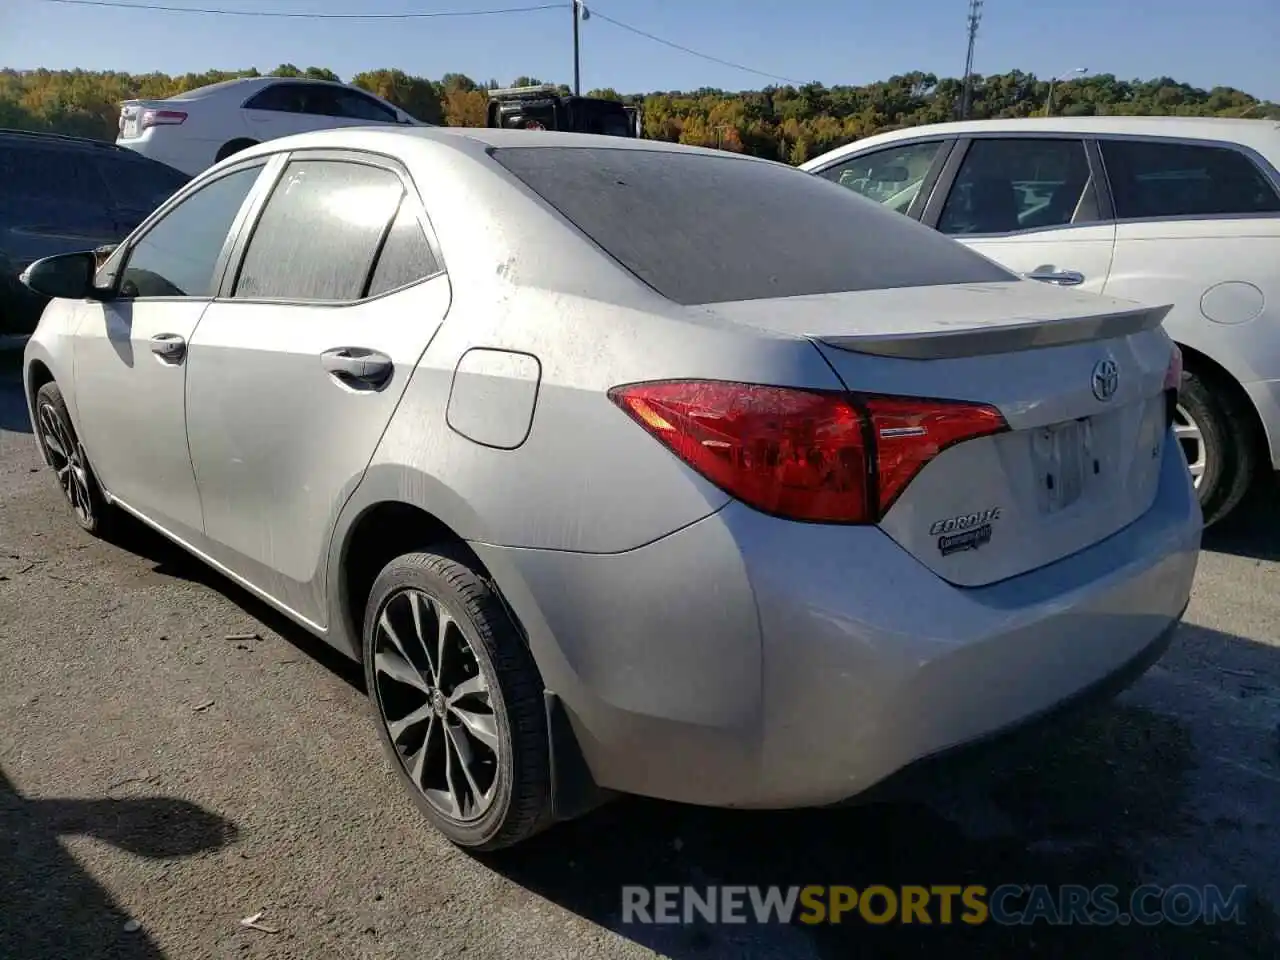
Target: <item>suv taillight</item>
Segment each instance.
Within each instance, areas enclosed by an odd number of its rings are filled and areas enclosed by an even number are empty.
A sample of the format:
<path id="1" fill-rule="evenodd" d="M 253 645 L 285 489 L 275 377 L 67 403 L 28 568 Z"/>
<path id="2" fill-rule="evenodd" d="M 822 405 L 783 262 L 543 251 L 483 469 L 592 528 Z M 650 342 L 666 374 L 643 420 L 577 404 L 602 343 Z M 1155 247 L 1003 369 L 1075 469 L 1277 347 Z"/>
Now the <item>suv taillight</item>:
<path id="1" fill-rule="evenodd" d="M 1169 363 L 1165 375 L 1163 387 L 1166 400 L 1166 413 L 1167 427 L 1174 423 L 1179 394 L 1183 375 L 1183 359 L 1181 351 L 1178 345 L 1174 342 Z"/>
<path id="2" fill-rule="evenodd" d="M 1003 415 L 992 406 L 954 401 L 860 395 L 717 381 L 665 381 L 617 386 L 608 395 L 625 412 L 697 472 L 735 498 L 763 512 L 795 520 L 834 523 L 877 523 L 920 470 L 943 450 L 959 442 L 1008 430 Z"/>
<path id="3" fill-rule="evenodd" d="M 168 110 L 148 109 L 143 111 L 141 118 L 141 129 L 146 129 L 154 126 L 165 125 L 175 125 L 183 123 L 187 117 L 187 113 L 180 111 Z"/>

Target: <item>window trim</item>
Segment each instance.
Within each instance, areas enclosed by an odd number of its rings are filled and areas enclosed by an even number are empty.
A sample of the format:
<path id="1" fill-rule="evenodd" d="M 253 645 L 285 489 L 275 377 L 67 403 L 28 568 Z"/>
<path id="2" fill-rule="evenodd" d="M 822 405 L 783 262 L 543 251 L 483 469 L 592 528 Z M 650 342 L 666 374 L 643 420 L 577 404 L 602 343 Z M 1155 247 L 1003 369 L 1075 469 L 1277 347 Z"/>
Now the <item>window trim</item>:
<path id="1" fill-rule="evenodd" d="M 1018 139 L 1041 140 L 1066 140 L 1078 142 L 1084 151 L 1089 170 L 1089 179 L 1069 223 L 992 233 L 946 234 L 957 241 L 1017 237 L 1106 225 L 1109 221 L 1105 214 L 1109 211 L 1110 193 L 1106 191 L 1105 204 L 1100 184 L 1105 183 L 1105 174 L 1096 151 L 1090 149 L 1090 136 L 1076 132 L 1054 131 L 980 131 L 960 137 L 935 185 L 921 218 L 921 222 L 937 231 L 943 210 L 962 165 L 974 143 L 979 140 L 1001 140 Z M 1088 186 L 1093 185 L 1093 198 L 1090 202 Z"/>
<path id="2" fill-rule="evenodd" d="M 225 280 L 225 273 L 231 252 L 239 238 L 250 213 L 260 204 L 264 182 L 272 177 L 271 168 L 279 154 L 249 158 L 220 171 L 206 179 L 193 179 L 139 225 L 118 247 L 101 269 L 115 266 L 116 272 L 109 287 L 97 288 L 107 300 L 125 300 L 119 293 L 124 273 L 138 244 L 179 205 L 196 193 L 230 176 L 258 167 L 258 176 L 232 222 L 214 265 L 211 277 L 211 293 L 200 297 L 160 297 L 130 298 L 126 302 L 179 302 L 215 299 Z"/>
<path id="3" fill-rule="evenodd" d="M 1237 153 L 1258 172 L 1280 200 L 1280 171 L 1255 148 L 1238 142 L 1204 138 L 1168 136 L 1144 134 L 1100 134 L 1095 137 L 1099 162 L 1106 175 L 1111 219 L 1117 225 L 1195 221 L 1240 220 L 1266 219 L 1280 217 L 1280 212 L 1226 213 L 1220 214 L 1184 214 L 1155 217 L 1120 217 L 1115 207 L 1102 148 L 1106 141 L 1149 143 L 1228 150 Z"/>
<path id="4" fill-rule="evenodd" d="M 325 147 L 304 147 L 272 155 L 280 161 L 255 204 L 247 210 L 249 214 L 230 249 L 226 251 L 227 261 L 213 300 L 226 303 L 306 306 L 318 308 L 344 309 L 371 303 L 414 286 L 447 275 L 447 267 L 420 193 L 406 167 L 392 155 L 369 150 Z M 404 191 L 401 201 L 410 200 L 413 204 L 413 211 L 435 260 L 436 271 L 415 281 L 370 297 L 351 300 L 315 300 L 292 298 L 236 297 L 232 295 L 243 265 L 245 255 L 259 224 L 266 204 L 287 167 L 295 159 L 300 161 L 356 163 L 386 170 L 398 178 Z M 376 254 L 371 260 L 361 290 L 368 289 L 378 261 Z M 378 256 L 394 222 L 394 215 L 379 241 L 377 252 Z"/>
<path id="5" fill-rule="evenodd" d="M 826 174 L 830 171 L 884 151 L 907 148 L 923 144 L 938 143 L 939 147 L 914 198 L 904 214 L 913 220 L 920 220 L 928 201 L 941 174 L 946 169 L 948 160 L 956 148 L 960 138 L 947 135 L 939 136 L 935 134 L 931 136 L 906 137 L 872 147 L 864 151 L 854 151 L 808 171 L 809 174 L 831 180 Z"/>

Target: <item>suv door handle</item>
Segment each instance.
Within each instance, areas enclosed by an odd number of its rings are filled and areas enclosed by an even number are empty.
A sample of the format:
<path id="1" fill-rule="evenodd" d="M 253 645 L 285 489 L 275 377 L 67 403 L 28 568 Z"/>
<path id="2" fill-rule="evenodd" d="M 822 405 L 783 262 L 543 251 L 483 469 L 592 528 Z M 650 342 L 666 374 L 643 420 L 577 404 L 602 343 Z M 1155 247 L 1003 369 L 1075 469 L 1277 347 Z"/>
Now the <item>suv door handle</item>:
<path id="1" fill-rule="evenodd" d="M 164 362 L 173 364 L 180 363 L 185 355 L 186 345 L 185 339 L 181 335 L 170 333 L 162 333 L 150 337 L 150 350 Z"/>
<path id="2" fill-rule="evenodd" d="M 1058 271 L 1051 266 L 1039 266 L 1025 276 L 1030 279 L 1066 286 L 1072 286 L 1082 284 L 1086 278 L 1081 272 L 1068 270 Z"/>
<path id="3" fill-rule="evenodd" d="M 329 375 L 345 385 L 360 388 L 379 388 L 387 383 L 394 371 L 393 361 L 385 354 L 362 347 L 341 347 L 324 351 L 321 355 L 322 366 Z"/>

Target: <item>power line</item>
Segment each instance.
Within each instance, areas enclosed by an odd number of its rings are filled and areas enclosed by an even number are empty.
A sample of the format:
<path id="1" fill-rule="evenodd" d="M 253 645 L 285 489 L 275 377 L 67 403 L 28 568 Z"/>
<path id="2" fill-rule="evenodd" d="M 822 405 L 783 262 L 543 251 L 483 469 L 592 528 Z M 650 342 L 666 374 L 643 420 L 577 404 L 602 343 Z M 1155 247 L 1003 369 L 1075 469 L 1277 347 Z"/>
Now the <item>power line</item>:
<path id="1" fill-rule="evenodd" d="M 593 7 L 589 7 L 590 18 L 603 20 L 617 27 L 655 42 L 708 61 L 769 79 L 798 86 L 802 85 L 802 81 L 757 70 L 739 63 L 725 60 L 676 43 L 617 20 L 599 12 Z"/>
<path id="2" fill-rule="evenodd" d="M 159 12 L 190 13 L 246 17 L 321 20 L 402 20 L 473 17 L 529 13 L 563 8 L 574 4 L 561 2 L 481 10 L 380 13 L 330 13 L 310 11 L 268 11 L 249 9 L 181 6 L 124 0 L 39 0 L 39 2 L 79 6 Z M 597 18 L 641 37 L 706 61 L 769 79 L 798 86 L 804 82 L 795 79 L 762 71 L 679 44 L 598 12 L 593 8 L 587 8 L 589 17 Z"/>
<path id="3" fill-rule="evenodd" d="M 39 0 L 45 3 L 56 3 L 68 5 L 165 12 L 192 13 L 232 16 L 326 20 L 402 20 L 455 17 L 472 17 L 527 13 L 563 8 L 565 3 L 547 3 L 534 5 L 493 9 L 462 11 L 442 11 L 387 13 L 343 13 L 267 11 L 257 10 L 178 6 L 117 0 Z"/>

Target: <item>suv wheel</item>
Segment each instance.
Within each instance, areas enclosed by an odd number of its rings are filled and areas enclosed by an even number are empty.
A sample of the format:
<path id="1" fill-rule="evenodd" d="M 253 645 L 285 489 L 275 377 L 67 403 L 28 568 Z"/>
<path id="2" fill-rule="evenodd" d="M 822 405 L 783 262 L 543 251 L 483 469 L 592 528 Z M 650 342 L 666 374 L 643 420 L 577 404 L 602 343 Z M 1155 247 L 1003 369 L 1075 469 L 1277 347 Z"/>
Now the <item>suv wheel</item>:
<path id="1" fill-rule="evenodd" d="M 1227 390 L 1211 390 L 1202 377 L 1194 371 L 1186 370 L 1175 416 L 1175 434 L 1186 458 L 1201 505 L 1206 527 L 1223 519 L 1236 508 L 1247 492 L 1256 469 L 1257 449 L 1248 413 Z"/>
<path id="2" fill-rule="evenodd" d="M 363 657 L 366 682 L 381 738 L 400 778 L 427 819 L 454 844 L 476 850 L 494 850 L 513 845 L 541 830 L 548 823 L 551 797 L 548 740 L 542 681 L 527 646 L 491 586 L 463 559 L 442 551 L 405 554 L 385 566 L 373 585 L 363 628 Z"/>

